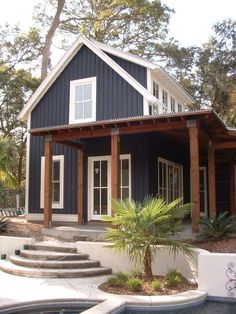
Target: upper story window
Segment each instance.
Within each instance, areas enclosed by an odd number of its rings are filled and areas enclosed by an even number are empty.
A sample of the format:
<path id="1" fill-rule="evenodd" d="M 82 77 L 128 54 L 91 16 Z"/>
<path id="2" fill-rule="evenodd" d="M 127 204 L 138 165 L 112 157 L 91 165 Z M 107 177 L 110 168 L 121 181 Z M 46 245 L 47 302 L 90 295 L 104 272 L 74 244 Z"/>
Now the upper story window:
<path id="1" fill-rule="evenodd" d="M 158 100 L 159 98 L 159 86 L 154 80 L 153 82 L 153 94 Z"/>
<path id="2" fill-rule="evenodd" d="M 96 77 L 92 77 L 88 78 L 76 80 L 70 82 L 70 108 L 69 123 L 91 122 L 96 120 Z"/>
<path id="3" fill-rule="evenodd" d="M 176 111 L 175 104 L 176 103 L 174 98 L 172 96 L 171 98 L 171 112 L 175 112 Z"/>
<path id="4" fill-rule="evenodd" d="M 181 104 L 179 102 L 178 105 L 178 112 L 184 111 L 183 110 L 183 108 Z"/>
<path id="5" fill-rule="evenodd" d="M 168 108 L 168 95 L 167 91 L 163 90 L 162 93 L 162 99 L 164 107 L 164 110 L 162 111 L 166 112 Z"/>

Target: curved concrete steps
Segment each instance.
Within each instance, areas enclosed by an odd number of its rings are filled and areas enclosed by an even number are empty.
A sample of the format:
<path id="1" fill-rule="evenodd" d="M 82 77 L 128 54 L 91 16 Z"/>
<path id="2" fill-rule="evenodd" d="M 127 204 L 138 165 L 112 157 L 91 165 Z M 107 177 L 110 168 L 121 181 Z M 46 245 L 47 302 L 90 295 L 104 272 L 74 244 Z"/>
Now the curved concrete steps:
<path id="1" fill-rule="evenodd" d="M 21 250 L 20 255 L 20 256 L 31 259 L 40 260 L 62 260 L 66 261 L 71 260 L 69 261 L 76 260 L 84 260 L 89 258 L 89 254 L 73 253 L 53 252 L 52 251 L 46 252 L 48 251 L 32 250 Z"/>
<path id="2" fill-rule="evenodd" d="M 0 269 L 5 272 L 16 275 L 31 277 L 54 278 L 72 278 L 103 275 L 111 274 L 111 269 L 109 268 L 101 267 L 99 261 L 95 261 L 89 260 L 89 255 L 85 254 L 77 253 L 77 249 L 73 245 L 67 246 L 56 244 L 52 244 L 39 243 L 32 245 L 26 245 L 24 250 L 20 250 L 20 255 L 11 255 L 8 260 L 0 260 Z"/>
<path id="3" fill-rule="evenodd" d="M 96 276 L 110 274 L 111 270 L 107 268 L 99 267 L 95 268 L 77 269 L 66 269 L 68 270 L 60 269 L 49 269 L 33 268 L 18 266 L 14 264 L 13 264 L 9 261 L 1 261 L 0 266 L 0 270 L 1 268 L 4 272 L 16 275 L 24 276 L 28 277 L 49 278 L 74 278 L 83 277 Z"/>
<path id="4" fill-rule="evenodd" d="M 19 266 L 28 267 L 32 267 L 32 268 L 36 267 L 52 269 L 63 269 L 80 268 L 98 267 L 100 266 L 100 262 L 98 261 L 94 261 L 86 259 L 87 260 L 68 260 L 70 261 L 62 260 L 38 260 L 25 258 L 21 256 L 13 255 L 11 255 L 9 259 L 10 259 L 11 263 L 12 263 Z"/>

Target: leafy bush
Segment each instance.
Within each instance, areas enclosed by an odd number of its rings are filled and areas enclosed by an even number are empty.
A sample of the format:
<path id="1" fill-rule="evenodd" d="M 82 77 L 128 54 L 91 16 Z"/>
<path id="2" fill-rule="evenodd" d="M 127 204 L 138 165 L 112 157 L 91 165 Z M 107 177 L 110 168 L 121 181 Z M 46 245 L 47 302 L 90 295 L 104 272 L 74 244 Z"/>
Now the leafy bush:
<path id="1" fill-rule="evenodd" d="M 152 281 L 151 284 L 152 289 L 156 291 L 162 291 L 164 287 L 165 284 L 163 280 L 156 280 L 156 279 Z"/>
<path id="2" fill-rule="evenodd" d="M 134 277 L 130 278 L 129 278 L 126 283 L 126 286 L 133 291 L 137 291 L 136 292 L 141 290 L 142 288 L 143 282 L 142 280 L 138 278 L 132 278 Z"/>
<path id="3" fill-rule="evenodd" d="M 178 269 L 171 269 L 173 270 L 169 270 L 166 275 L 165 278 L 168 285 L 171 286 L 175 287 L 180 285 L 184 283 L 186 280 Z"/>
<path id="4" fill-rule="evenodd" d="M 1 217 L 0 220 L 0 232 L 6 232 L 8 227 L 9 221 L 10 220 L 5 217 Z"/>
<path id="5" fill-rule="evenodd" d="M 127 272 L 121 271 L 116 274 L 117 279 L 122 280 L 120 281 L 126 282 L 129 278 L 129 274 Z"/>
<path id="6" fill-rule="evenodd" d="M 125 285 L 124 281 L 120 279 L 116 276 L 111 276 L 113 277 L 109 277 L 107 281 L 108 284 L 112 287 L 123 287 Z"/>
<path id="7" fill-rule="evenodd" d="M 131 276 L 136 278 L 140 278 L 140 280 L 143 276 L 143 274 L 141 270 L 137 268 L 134 268 L 131 273 Z"/>
<path id="8" fill-rule="evenodd" d="M 236 220 L 226 212 L 220 214 L 215 216 L 212 220 L 207 217 L 201 217 L 199 221 L 200 226 L 201 224 L 200 233 L 195 237 L 199 240 L 216 240 L 226 238 L 236 232 Z"/>

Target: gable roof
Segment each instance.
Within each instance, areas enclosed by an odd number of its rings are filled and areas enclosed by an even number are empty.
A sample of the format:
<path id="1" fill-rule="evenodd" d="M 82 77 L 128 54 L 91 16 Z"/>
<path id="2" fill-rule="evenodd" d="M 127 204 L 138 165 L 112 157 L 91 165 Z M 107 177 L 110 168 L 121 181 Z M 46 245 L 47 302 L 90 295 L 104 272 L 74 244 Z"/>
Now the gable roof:
<path id="1" fill-rule="evenodd" d="M 181 90 L 182 94 L 187 98 L 190 103 L 195 103 L 195 101 L 175 79 L 162 67 L 158 65 L 153 62 L 146 60 L 136 55 L 132 54 L 131 53 L 119 50 L 113 47 L 94 40 L 91 40 L 98 48 L 110 54 L 121 58 L 139 65 L 147 68 L 155 72 L 159 73 L 163 75 L 174 85 Z"/>
<path id="2" fill-rule="evenodd" d="M 28 113 L 32 111 L 33 109 L 48 90 L 72 59 L 80 49 L 84 45 L 85 45 L 107 64 L 124 79 L 144 97 L 147 101 L 158 104 L 159 102 L 155 96 L 144 87 L 128 73 L 103 51 L 98 47 L 97 42 L 88 40 L 85 36 L 80 35 L 79 37 L 65 54 L 59 62 L 48 75 L 43 81 L 19 114 L 18 119 L 22 121 L 27 121 L 28 117 Z"/>

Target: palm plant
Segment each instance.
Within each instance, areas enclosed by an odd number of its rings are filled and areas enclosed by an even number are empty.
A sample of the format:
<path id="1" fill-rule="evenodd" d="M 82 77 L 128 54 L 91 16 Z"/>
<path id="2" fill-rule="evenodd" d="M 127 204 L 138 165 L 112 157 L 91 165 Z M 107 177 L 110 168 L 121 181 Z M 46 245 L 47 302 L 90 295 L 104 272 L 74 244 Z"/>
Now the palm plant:
<path id="1" fill-rule="evenodd" d="M 201 230 L 198 236 L 197 237 L 198 240 L 216 240 L 226 238 L 230 236 L 231 234 L 236 233 L 236 222 L 235 217 L 230 216 L 228 212 L 224 212 L 220 214 L 215 216 L 213 220 L 207 217 L 201 217 L 199 221 L 200 227 L 201 225 Z"/>
<path id="2" fill-rule="evenodd" d="M 8 136 L 0 135 L 0 185 L 2 185 L 5 187 L 15 187 L 16 185 L 16 179 L 11 170 L 11 166 L 13 165 L 14 161 L 13 155 L 12 153 L 13 143 L 11 139 Z"/>
<path id="3" fill-rule="evenodd" d="M 104 217 L 104 220 L 109 221 L 116 227 L 112 228 L 107 228 L 108 232 L 105 238 L 112 243 L 110 247 L 118 252 L 123 250 L 127 251 L 129 258 L 136 261 L 140 260 L 143 265 L 145 278 L 152 279 L 153 277 L 151 264 L 154 256 L 154 249 L 158 248 L 157 245 L 167 245 L 169 252 L 175 255 L 179 250 L 189 256 L 193 254 L 190 246 L 180 241 L 174 240 L 171 236 L 182 229 L 181 223 L 183 218 L 190 210 L 190 204 L 180 205 L 182 199 L 178 199 L 168 204 L 161 198 L 147 197 L 142 203 L 138 203 L 132 200 L 127 199 L 123 201 L 121 200 L 113 200 L 112 206 L 114 215 L 111 217 Z"/>

